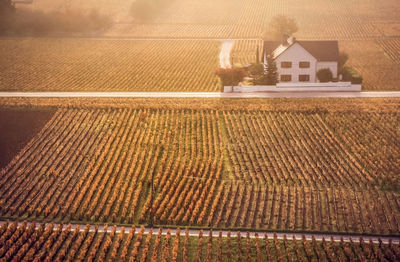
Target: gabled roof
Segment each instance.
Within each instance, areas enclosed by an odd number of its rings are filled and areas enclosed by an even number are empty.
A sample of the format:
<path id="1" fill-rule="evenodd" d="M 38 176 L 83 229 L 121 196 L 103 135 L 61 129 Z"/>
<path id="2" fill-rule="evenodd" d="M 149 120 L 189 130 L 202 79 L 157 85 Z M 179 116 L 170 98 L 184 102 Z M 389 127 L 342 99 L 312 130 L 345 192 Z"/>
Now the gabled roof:
<path id="1" fill-rule="evenodd" d="M 300 44 L 301 46 L 319 61 L 338 61 L 339 53 L 338 41 L 294 41 L 290 42 L 286 45 L 282 45 L 282 41 L 265 41 L 264 44 L 263 54 L 272 54 L 275 59 L 283 53 L 290 47 L 296 43 Z"/>

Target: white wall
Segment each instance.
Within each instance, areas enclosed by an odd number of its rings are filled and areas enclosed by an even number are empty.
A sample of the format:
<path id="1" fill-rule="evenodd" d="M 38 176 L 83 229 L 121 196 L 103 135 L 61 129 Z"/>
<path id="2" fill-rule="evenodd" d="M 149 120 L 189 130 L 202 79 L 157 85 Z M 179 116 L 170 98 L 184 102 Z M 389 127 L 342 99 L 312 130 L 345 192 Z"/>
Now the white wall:
<path id="1" fill-rule="evenodd" d="M 334 78 L 337 78 L 338 76 L 338 63 L 336 62 L 317 62 L 316 67 L 316 72 L 317 72 L 321 69 L 327 68 L 331 70 L 332 73 Z"/>
<path id="2" fill-rule="evenodd" d="M 332 82 L 328 83 L 278 83 L 277 85 L 269 86 L 234 86 L 232 90 L 232 86 L 224 86 L 224 92 L 228 93 L 229 92 L 244 92 L 242 93 L 251 92 L 361 92 L 361 85 L 353 85 L 349 82 Z"/>
<path id="3" fill-rule="evenodd" d="M 276 64 L 278 69 L 279 75 L 286 74 L 292 75 L 292 82 L 299 82 L 299 75 L 305 74 L 310 76 L 310 82 L 316 82 L 316 68 L 317 60 L 309 53 L 299 44 L 295 43 L 275 59 Z M 292 62 L 292 68 L 281 68 L 281 62 L 285 61 Z M 299 62 L 310 62 L 310 68 L 299 68 Z M 280 75 L 279 78 L 280 80 Z"/>

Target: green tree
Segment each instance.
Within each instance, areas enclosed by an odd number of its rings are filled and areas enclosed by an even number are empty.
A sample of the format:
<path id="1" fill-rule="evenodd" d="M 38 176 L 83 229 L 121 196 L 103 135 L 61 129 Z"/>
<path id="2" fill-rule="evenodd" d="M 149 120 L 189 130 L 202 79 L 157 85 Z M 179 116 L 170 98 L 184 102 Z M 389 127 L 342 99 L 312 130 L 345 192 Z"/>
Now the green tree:
<path id="1" fill-rule="evenodd" d="M 260 58 L 259 47 L 257 44 L 256 57 L 256 64 L 260 64 Z"/>
<path id="2" fill-rule="evenodd" d="M 248 71 L 250 76 L 254 78 L 256 78 L 262 76 L 264 73 L 264 65 L 260 63 L 254 63 L 250 65 L 247 70 Z"/>
<path id="3" fill-rule="evenodd" d="M 260 78 L 256 80 L 256 84 L 263 85 L 276 85 L 278 82 L 279 73 L 278 72 L 275 60 L 270 56 L 268 56 L 267 59 L 267 64 L 266 69 L 264 73 Z"/>
<path id="4" fill-rule="evenodd" d="M 344 66 L 346 63 L 349 57 L 347 53 L 343 52 L 341 52 L 339 53 L 338 64 L 338 72 L 341 73 L 343 72 Z"/>
<path id="5" fill-rule="evenodd" d="M 333 75 L 330 69 L 328 68 L 324 68 L 317 71 L 317 77 L 319 81 L 324 83 L 325 82 L 329 82 L 333 80 Z"/>
<path id="6" fill-rule="evenodd" d="M 235 68 L 220 68 L 216 71 L 216 75 L 220 78 L 223 86 L 234 86 L 241 82 L 246 75 L 246 71 L 242 68 L 238 67 L 233 67 Z"/>
<path id="7" fill-rule="evenodd" d="M 283 15 L 279 15 L 274 17 L 273 17 L 269 25 L 269 30 L 267 30 L 267 34 L 266 38 L 273 38 L 270 40 L 275 40 L 279 41 L 281 40 L 283 35 L 286 35 L 291 36 L 298 31 L 298 26 L 296 21 L 292 18 L 287 17 Z"/>

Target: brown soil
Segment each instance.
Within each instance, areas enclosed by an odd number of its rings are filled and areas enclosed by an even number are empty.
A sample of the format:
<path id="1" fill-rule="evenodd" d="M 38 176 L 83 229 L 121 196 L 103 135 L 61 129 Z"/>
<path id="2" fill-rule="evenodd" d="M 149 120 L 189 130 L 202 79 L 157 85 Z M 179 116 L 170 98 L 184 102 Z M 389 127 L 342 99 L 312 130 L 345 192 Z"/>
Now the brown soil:
<path id="1" fill-rule="evenodd" d="M 36 110 L 14 109 L 0 109 L 0 169 L 7 165 L 7 164 L 43 127 L 51 118 L 54 114 L 54 110 Z"/>

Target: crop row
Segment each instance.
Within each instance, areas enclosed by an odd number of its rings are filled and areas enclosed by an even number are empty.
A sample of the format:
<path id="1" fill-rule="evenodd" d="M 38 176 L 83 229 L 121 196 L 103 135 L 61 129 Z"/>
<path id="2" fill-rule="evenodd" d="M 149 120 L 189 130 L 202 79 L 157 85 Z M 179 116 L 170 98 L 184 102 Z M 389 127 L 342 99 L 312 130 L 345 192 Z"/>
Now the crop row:
<path id="1" fill-rule="evenodd" d="M 324 188 L 314 189 L 303 187 L 286 187 L 278 186 L 265 188 L 259 185 L 245 186 L 240 183 L 233 183 L 224 187 L 223 191 L 217 195 L 212 209 L 208 218 L 208 226 L 228 228 L 235 227 L 260 228 L 285 230 L 345 232 L 374 233 L 398 233 L 400 229 L 400 218 L 398 212 L 400 205 L 397 193 L 385 193 L 373 190 L 353 191 L 346 189 Z"/>
<path id="2" fill-rule="evenodd" d="M 354 157 L 359 160 L 361 164 L 369 173 L 376 174 L 375 179 L 380 186 L 387 189 L 400 190 L 400 177 L 399 173 L 400 167 L 400 132 L 398 127 L 400 120 L 399 114 L 393 113 L 388 114 L 380 113 L 368 113 L 360 114 L 347 112 L 345 113 L 331 114 L 327 115 L 326 120 L 328 124 L 341 140 L 345 142 Z"/>
<path id="3" fill-rule="evenodd" d="M 284 235 L 283 240 L 278 239 L 276 234 L 256 234 L 252 238 L 248 232 L 242 236 L 240 232 L 234 233 L 228 232 L 227 236 L 223 236 L 221 230 L 217 238 L 210 230 L 209 235 L 204 235 L 202 230 L 196 235 L 190 235 L 188 230 L 176 230 L 173 235 L 170 230 L 159 229 L 156 233 L 151 229 L 145 232 L 145 227 L 138 230 L 134 227 L 130 229 L 104 226 L 92 228 L 89 225 L 83 228 L 78 225 L 73 228 L 69 225 L 46 225 L 28 224 L 24 222 L 20 226 L 16 223 L 5 223 L 0 226 L 0 261 L 7 261 L 121 261 L 245 261 L 365 261 L 396 261 L 400 259 L 400 245 L 391 241 L 387 244 L 383 244 L 381 240 L 376 244 L 361 237 L 355 241 L 344 242 L 343 238 L 337 243 L 331 238 L 317 241 L 313 236 L 312 240 L 306 240 L 305 235 L 301 240 Z"/>
<path id="4" fill-rule="evenodd" d="M 106 221 L 110 220 L 133 223 L 141 206 L 148 207 L 150 196 L 150 174 L 152 174 L 160 196 L 166 195 L 176 199 L 173 191 L 165 191 L 179 185 L 187 195 L 185 203 L 189 202 L 195 210 L 205 206 L 195 203 L 211 197 L 216 189 L 215 184 L 221 174 L 221 167 L 219 159 L 221 145 L 219 139 L 218 122 L 212 119 L 212 112 L 205 116 L 203 112 L 184 112 L 164 111 L 156 113 L 145 110 L 82 111 L 78 110 L 58 111 L 48 126 L 35 143 L 31 143 L 2 172 L 2 191 L 4 195 L 2 211 L 17 215 L 36 215 L 69 217 L 80 220 L 85 219 Z M 163 201 L 161 205 L 169 210 L 172 208 Z M 154 204 L 159 203 L 161 197 L 157 197 Z M 203 214 L 200 209 L 196 215 Z M 196 186 L 192 188 L 194 180 Z"/>
<path id="5" fill-rule="evenodd" d="M 380 46 L 384 43 L 394 42 L 397 40 L 383 40 L 381 41 L 365 40 L 359 41 L 343 41 L 339 42 L 340 50 L 349 54 L 349 60 L 347 64 L 356 69 L 363 77 L 363 90 L 399 90 L 400 77 L 398 73 L 400 66 L 399 64 L 394 62 L 385 52 L 393 56 L 396 54 L 394 50 L 387 50 L 389 48 L 383 48 Z M 386 49 L 386 51 L 382 51 Z"/>
<path id="6" fill-rule="evenodd" d="M 259 53 L 259 59 L 261 63 L 263 60 L 262 53 L 263 55 L 263 41 L 261 40 L 238 40 L 234 42 L 233 50 L 232 48 L 231 54 L 233 58 L 233 62 L 234 64 L 238 63 L 242 65 L 248 65 L 246 64 L 256 63 L 257 49 L 258 47 Z"/>
<path id="7" fill-rule="evenodd" d="M 372 175 L 365 171 L 344 146 L 329 129 L 318 114 L 305 114 L 268 112 L 259 114 L 239 112 L 223 112 L 224 121 L 227 128 L 228 140 L 234 154 L 231 154 L 231 161 L 235 168 L 234 173 L 236 178 L 247 181 L 266 183 L 312 186 L 325 185 L 329 186 L 362 187 L 374 181 Z"/>
<path id="8" fill-rule="evenodd" d="M 385 1 L 381 9 L 377 10 L 372 2 L 364 4 L 362 8 L 353 2 L 341 0 L 335 0 L 328 3 L 318 0 L 272 0 L 267 2 L 260 0 L 248 0 L 239 2 L 219 0 L 191 1 L 177 0 L 172 3 L 168 9 L 158 13 L 153 23 L 143 24 L 117 24 L 105 33 L 109 36 L 156 37 L 183 38 L 187 37 L 196 38 L 261 38 L 268 35 L 270 21 L 274 16 L 283 15 L 294 18 L 299 26 L 299 32 L 295 35 L 304 39 L 334 39 L 347 40 L 379 38 L 383 35 L 396 35 L 395 25 L 392 33 L 386 30 L 388 22 L 396 20 L 395 12 L 390 11 L 396 7 L 394 0 Z"/>
<path id="9" fill-rule="evenodd" d="M 395 63 L 399 64 L 400 54 L 400 39 L 398 38 L 392 38 L 394 39 L 383 40 L 379 40 L 377 41 L 378 43 L 383 49 L 386 55 Z"/>
<path id="10" fill-rule="evenodd" d="M 167 91 L 218 91 L 217 78 L 214 73 L 218 65 L 218 54 L 220 47 L 220 43 L 216 41 L 179 41 L 167 40 L 147 41 L 143 40 L 131 41 L 114 41 L 42 39 L 29 40 L 3 39 L 0 43 L 0 54 L 2 58 L 0 81 L 0 90 L 27 91 Z M 10 51 L 9 46 L 13 47 Z"/>
<path id="11" fill-rule="evenodd" d="M 395 188 L 386 186 L 389 182 L 393 185 L 399 167 L 397 161 L 399 154 L 397 129 L 398 115 L 390 113 L 312 113 L 308 112 L 170 109 L 81 109 L 59 109 L 38 135 L 0 172 L 0 215 L 7 217 L 28 217 L 32 219 L 60 219 L 64 221 L 83 221 L 146 224 L 152 217 L 157 224 L 256 228 L 374 233 L 400 233 L 400 197 Z M 386 148 L 382 152 L 370 149 L 372 147 Z"/>
<path id="12" fill-rule="evenodd" d="M 209 0 L 197 1 L 177 0 L 171 1 L 165 10 L 157 10 L 153 20 L 146 24 L 137 24 L 130 14 L 130 2 L 103 0 L 99 3 L 93 0 L 87 1 L 83 4 L 76 0 L 71 0 L 66 4 L 59 0 L 44 0 L 33 4 L 33 8 L 44 11 L 68 8 L 87 10 L 96 9 L 103 13 L 111 15 L 114 21 L 120 21 L 104 33 L 108 36 L 125 37 L 151 37 L 158 38 L 162 37 L 177 38 L 191 37 L 196 38 L 261 38 L 272 17 L 282 14 L 296 19 L 300 29 L 297 35 L 302 38 L 313 39 L 358 39 L 379 37 L 383 35 L 398 35 L 396 26 L 398 6 L 396 0 L 387 0 L 383 2 L 376 0 L 371 0 L 367 3 L 360 4 L 352 1 L 336 0 L 326 2 L 319 0 L 272 0 L 268 1 L 258 0 L 228 1 L 222 0 Z M 376 8 L 378 4 L 380 8 Z"/>

